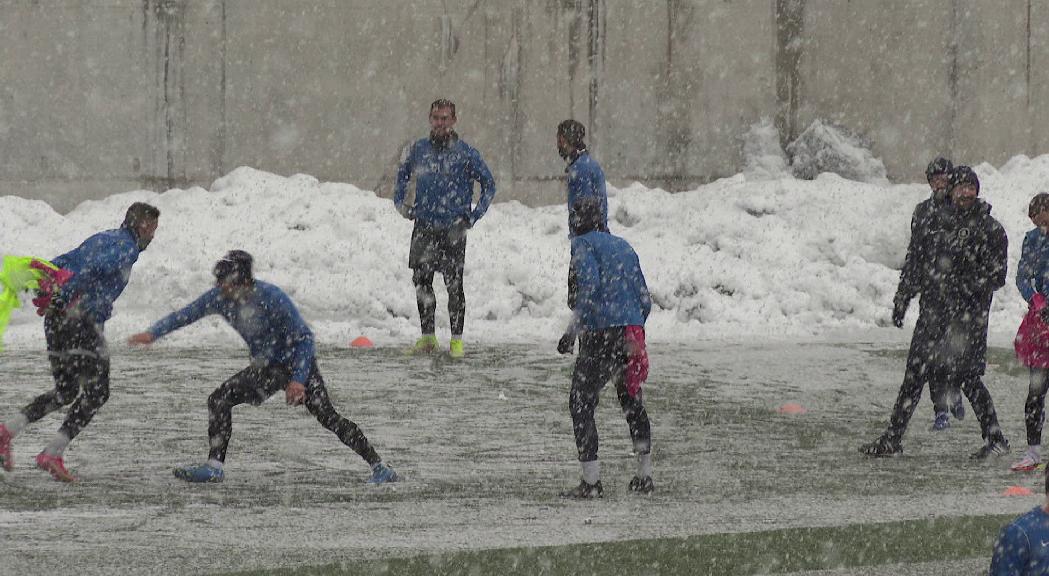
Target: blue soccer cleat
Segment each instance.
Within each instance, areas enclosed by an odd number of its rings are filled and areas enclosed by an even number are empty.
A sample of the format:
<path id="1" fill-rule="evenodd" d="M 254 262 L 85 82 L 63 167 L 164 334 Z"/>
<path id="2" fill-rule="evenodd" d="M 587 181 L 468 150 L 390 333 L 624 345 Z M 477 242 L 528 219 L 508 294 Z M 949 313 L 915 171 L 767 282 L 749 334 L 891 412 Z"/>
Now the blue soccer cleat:
<path id="1" fill-rule="evenodd" d="M 175 477 L 184 481 L 194 483 L 218 483 L 224 481 L 224 474 L 223 470 L 205 463 L 200 465 L 186 465 L 175 468 L 173 472 Z"/>
<path id="2" fill-rule="evenodd" d="M 935 416 L 934 422 L 931 428 L 932 431 L 942 431 L 950 428 L 950 422 L 948 414 L 945 412 L 937 413 Z"/>
<path id="3" fill-rule="evenodd" d="M 390 467 L 380 462 L 372 469 L 372 474 L 366 482 L 370 484 L 381 484 L 395 482 L 399 481 L 399 478 L 395 471 Z"/>

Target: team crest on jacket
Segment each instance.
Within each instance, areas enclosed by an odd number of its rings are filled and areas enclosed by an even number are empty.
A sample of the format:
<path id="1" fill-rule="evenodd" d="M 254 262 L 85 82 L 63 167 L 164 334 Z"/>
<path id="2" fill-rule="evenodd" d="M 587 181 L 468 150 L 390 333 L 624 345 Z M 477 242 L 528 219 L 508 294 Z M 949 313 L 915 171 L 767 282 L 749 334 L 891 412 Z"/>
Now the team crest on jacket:
<path id="1" fill-rule="evenodd" d="M 960 228 L 957 233 L 959 239 L 964 240 L 968 239 L 971 235 L 971 232 L 969 228 Z"/>

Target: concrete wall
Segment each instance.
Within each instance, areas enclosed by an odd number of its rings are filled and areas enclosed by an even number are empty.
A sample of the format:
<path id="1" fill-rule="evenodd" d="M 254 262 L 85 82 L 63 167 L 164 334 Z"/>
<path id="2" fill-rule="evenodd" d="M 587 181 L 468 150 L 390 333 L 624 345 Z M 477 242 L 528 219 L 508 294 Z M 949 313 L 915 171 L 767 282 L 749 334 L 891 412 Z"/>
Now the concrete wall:
<path id="1" fill-rule="evenodd" d="M 613 182 L 636 180 L 677 190 L 739 171 L 743 163 L 741 135 L 761 117 L 774 118 L 785 143 L 816 118 L 830 119 L 868 137 L 895 180 L 918 180 L 929 157 L 945 153 L 962 162 L 1002 161 L 1017 153 L 1049 152 L 1049 3 L 1027 0 L 533 0 L 78 0 L 0 0 L 0 193 L 43 199 L 63 211 L 83 200 L 132 189 L 204 185 L 241 164 L 285 174 L 301 172 L 389 193 L 390 178 L 402 145 L 427 133 L 428 102 L 442 96 L 458 102 L 460 134 L 480 149 L 497 177 L 500 200 L 514 198 L 533 204 L 560 201 L 563 165 L 553 147 L 558 121 L 573 116 L 589 126 L 591 147 Z"/>

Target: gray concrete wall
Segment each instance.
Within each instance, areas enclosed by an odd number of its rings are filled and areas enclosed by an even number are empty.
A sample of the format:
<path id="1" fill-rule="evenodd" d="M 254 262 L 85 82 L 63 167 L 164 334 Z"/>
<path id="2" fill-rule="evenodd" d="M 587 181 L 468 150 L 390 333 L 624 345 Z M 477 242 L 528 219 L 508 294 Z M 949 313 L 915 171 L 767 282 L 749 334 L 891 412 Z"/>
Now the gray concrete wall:
<path id="1" fill-rule="evenodd" d="M 918 180 L 929 157 L 945 153 L 962 162 L 1001 162 L 1015 154 L 1049 151 L 1049 4 L 1030 0 L 641 0 L 387 0 L 0 0 L 0 193 L 43 199 L 63 211 L 81 201 L 131 189 L 205 185 L 237 166 L 248 165 L 283 174 L 304 173 L 389 193 L 390 176 L 402 145 L 427 133 L 428 102 L 446 96 L 459 104 L 459 133 L 480 149 L 497 177 L 501 199 L 515 198 L 533 204 L 560 201 L 562 165 L 553 145 L 558 121 L 572 116 L 589 125 L 591 148 L 614 183 L 636 180 L 677 190 L 739 171 L 743 163 L 741 136 L 761 117 L 774 118 L 785 143 L 818 117 L 835 121 L 869 138 L 895 180 Z"/>

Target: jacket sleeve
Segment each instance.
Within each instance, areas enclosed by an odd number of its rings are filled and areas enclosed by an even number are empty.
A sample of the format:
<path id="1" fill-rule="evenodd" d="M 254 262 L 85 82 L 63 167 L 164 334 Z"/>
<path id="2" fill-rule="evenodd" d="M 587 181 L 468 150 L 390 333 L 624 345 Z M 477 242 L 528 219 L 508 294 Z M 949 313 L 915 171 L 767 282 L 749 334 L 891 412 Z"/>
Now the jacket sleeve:
<path id="1" fill-rule="evenodd" d="M 596 300 L 600 279 L 597 261 L 588 243 L 578 238 L 572 241 L 572 255 L 571 268 L 574 272 L 576 286 L 573 310 L 573 320 L 569 331 L 575 333 L 582 329 L 585 321 L 593 307 Z"/>
<path id="2" fill-rule="evenodd" d="M 989 571 L 989 576 L 1024 576 L 1029 554 L 1029 543 L 1026 534 L 1013 523 L 1002 529 L 998 540 L 994 548 L 993 555 Z"/>
<path id="3" fill-rule="evenodd" d="M 954 285 L 949 287 L 951 296 L 962 301 L 979 302 L 985 302 L 989 300 L 994 291 L 1005 285 L 1007 277 L 1007 260 L 1008 242 L 1004 228 L 995 222 L 988 229 L 986 239 L 979 249 L 974 269 L 969 273 L 961 274 L 956 277 Z"/>
<path id="4" fill-rule="evenodd" d="M 1035 293 L 1034 279 L 1037 272 L 1035 269 L 1036 254 L 1033 253 L 1035 249 L 1031 240 L 1030 236 L 1025 236 L 1023 243 L 1021 255 L 1015 278 L 1015 284 L 1025 301 L 1030 302 Z"/>
<path id="5" fill-rule="evenodd" d="M 479 182 L 481 190 L 481 195 L 471 215 L 471 225 L 475 223 L 483 217 L 494 198 L 496 192 L 495 181 L 488 167 L 477 150 L 475 149 L 471 151 L 469 164 L 467 165 L 469 179 Z"/>
<path id="6" fill-rule="evenodd" d="M 179 310 L 170 314 L 157 322 L 147 331 L 156 339 L 196 322 L 205 316 L 216 312 L 219 293 L 218 288 L 212 288 L 190 304 Z"/>
<path id="7" fill-rule="evenodd" d="M 916 208 L 911 219 L 910 235 L 904 264 L 900 276 L 896 297 L 908 301 L 914 298 L 921 290 L 921 253 L 924 227 L 927 223 L 923 222 L 918 208 Z"/>
<path id="8" fill-rule="evenodd" d="M 286 336 L 292 347 L 292 380 L 301 383 L 306 383 L 309 377 L 311 367 L 315 357 L 315 344 L 313 335 L 289 297 L 281 292 L 277 308 L 279 316 L 278 321 L 286 327 Z"/>
<path id="9" fill-rule="evenodd" d="M 395 191 L 393 200 L 396 208 L 400 211 L 406 198 L 408 186 L 412 173 L 412 169 L 414 164 L 415 146 L 416 145 L 412 144 L 399 166 L 396 176 L 395 187 Z"/>

